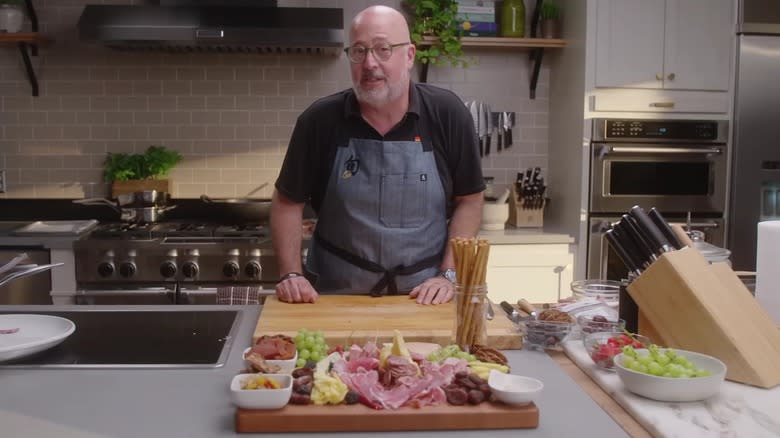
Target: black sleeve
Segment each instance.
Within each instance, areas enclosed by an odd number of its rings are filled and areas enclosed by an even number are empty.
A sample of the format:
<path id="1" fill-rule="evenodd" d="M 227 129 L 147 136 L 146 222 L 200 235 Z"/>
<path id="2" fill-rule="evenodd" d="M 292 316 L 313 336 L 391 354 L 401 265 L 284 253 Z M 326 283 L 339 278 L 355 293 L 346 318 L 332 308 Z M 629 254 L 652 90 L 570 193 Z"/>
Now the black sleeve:
<path id="1" fill-rule="evenodd" d="M 442 106 L 440 117 L 442 121 L 444 146 L 449 170 L 452 177 L 454 196 L 462 196 L 482 192 L 485 188 L 481 166 L 481 159 L 479 155 L 479 147 L 477 134 L 474 128 L 473 118 L 461 100 L 451 92 L 447 92 L 449 97 L 446 104 Z"/>
<path id="2" fill-rule="evenodd" d="M 274 187 L 283 195 L 293 201 L 302 203 L 310 200 L 312 189 L 312 177 L 315 173 L 316 156 L 313 152 L 315 145 L 312 134 L 314 130 L 308 115 L 305 111 L 297 119 L 280 172 Z"/>

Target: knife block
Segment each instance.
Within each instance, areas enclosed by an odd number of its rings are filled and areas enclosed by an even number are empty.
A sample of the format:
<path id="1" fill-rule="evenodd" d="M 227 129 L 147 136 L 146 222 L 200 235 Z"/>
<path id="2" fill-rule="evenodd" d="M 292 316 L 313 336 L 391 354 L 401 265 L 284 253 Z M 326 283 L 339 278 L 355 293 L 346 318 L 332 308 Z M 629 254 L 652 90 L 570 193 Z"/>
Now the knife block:
<path id="1" fill-rule="evenodd" d="M 639 308 L 639 332 L 647 335 L 659 345 L 704 353 L 718 358 L 727 365 L 726 379 L 769 389 L 780 384 L 780 329 L 726 263 L 710 264 L 697 250 L 688 248 L 665 253 L 628 286 L 627 290 Z"/>
<path id="2" fill-rule="evenodd" d="M 510 183 L 511 190 L 509 200 L 509 218 L 507 223 L 518 228 L 532 228 L 543 227 L 543 212 L 547 201 L 545 198 L 543 201 L 542 207 L 537 209 L 528 209 L 523 207 L 521 202 L 518 198 L 515 185 Z"/>

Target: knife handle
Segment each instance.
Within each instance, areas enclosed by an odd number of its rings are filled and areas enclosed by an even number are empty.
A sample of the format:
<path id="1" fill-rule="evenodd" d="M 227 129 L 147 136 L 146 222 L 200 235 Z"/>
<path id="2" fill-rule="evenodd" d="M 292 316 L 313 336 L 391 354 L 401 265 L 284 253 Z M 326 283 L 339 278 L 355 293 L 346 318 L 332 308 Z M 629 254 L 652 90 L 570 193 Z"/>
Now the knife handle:
<path id="1" fill-rule="evenodd" d="M 668 223 L 661 214 L 654 206 L 648 211 L 648 215 L 655 224 L 661 231 L 674 249 L 681 249 L 683 246 L 672 229 L 670 227 Z"/>
<path id="2" fill-rule="evenodd" d="M 631 272 L 638 272 L 639 270 L 633 259 L 622 244 L 620 240 L 616 234 L 614 229 L 610 229 L 605 232 L 605 237 L 608 243 Z"/>
<path id="3" fill-rule="evenodd" d="M 634 217 L 639 225 L 640 229 L 644 231 L 652 244 L 660 253 L 667 252 L 672 250 L 671 244 L 667 240 L 658 228 L 643 209 L 639 205 L 635 205 L 630 211 L 631 216 Z"/>
<path id="4" fill-rule="evenodd" d="M 517 311 L 506 301 L 502 301 L 500 304 L 501 308 L 509 315 L 513 315 L 512 314 Z"/>
<path id="5" fill-rule="evenodd" d="M 651 263 L 657 259 L 657 251 L 639 227 L 635 219 L 627 214 L 624 214 L 619 223 L 619 228 L 624 234 L 628 235 L 639 249 L 644 258 Z"/>
<path id="6" fill-rule="evenodd" d="M 537 313 L 537 312 L 534 306 L 530 304 L 525 298 L 518 300 L 518 305 L 520 309 L 535 317 L 536 317 Z"/>
<path id="7" fill-rule="evenodd" d="M 634 237 L 627 233 L 625 227 L 618 223 L 613 226 L 613 234 L 619 241 L 625 250 L 628 256 L 633 263 L 634 271 L 635 273 L 639 273 L 644 268 L 648 267 L 654 260 L 651 253 L 646 252 L 639 246 L 637 244 Z"/>

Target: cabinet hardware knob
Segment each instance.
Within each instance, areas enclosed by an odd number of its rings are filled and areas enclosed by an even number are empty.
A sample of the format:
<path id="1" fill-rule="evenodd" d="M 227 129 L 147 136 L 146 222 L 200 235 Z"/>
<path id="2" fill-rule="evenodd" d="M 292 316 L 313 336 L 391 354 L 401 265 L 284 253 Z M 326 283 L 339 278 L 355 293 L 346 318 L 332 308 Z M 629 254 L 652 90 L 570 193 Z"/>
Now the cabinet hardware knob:
<path id="1" fill-rule="evenodd" d="M 657 73 L 655 77 L 657 79 L 655 80 L 662 81 L 663 79 L 663 74 L 661 73 Z"/>
<path id="2" fill-rule="evenodd" d="M 675 73 L 671 73 L 667 76 L 670 81 L 674 80 L 676 76 Z"/>
<path id="3" fill-rule="evenodd" d="M 674 102 L 651 102 L 649 106 L 651 107 L 660 108 L 674 108 Z"/>

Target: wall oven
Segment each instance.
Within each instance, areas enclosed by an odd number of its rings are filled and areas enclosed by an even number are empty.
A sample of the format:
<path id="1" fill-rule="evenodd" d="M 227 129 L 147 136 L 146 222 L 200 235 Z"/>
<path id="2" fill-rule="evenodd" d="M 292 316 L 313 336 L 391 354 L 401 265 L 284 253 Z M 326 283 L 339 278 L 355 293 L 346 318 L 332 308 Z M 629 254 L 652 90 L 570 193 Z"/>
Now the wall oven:
<path id="1" fill-rule="evenodd" d="M 619 280 L 626 277 L 627 271 L 622 262 L 606 243 L 603 233 L 635 204 L 648 209 L 655 206 L 670 223 L 678 223 L 688 230 L 700 230 L 704 235 L 704 240 L 719 247 L 724 245 L 725 230 L 723 214 L 726 209 L 728 159 L 727 144 L 728 126 L 727 121 L 594 119 L 592 139 L 590 146 L 589 205 L 588 209 L 589 227 L 586 268 L 587 278 Z"/>
<path id="2" fill-rule="evenodd" d="M 634 205 L 653 206 L 663 212 L 699 212 L 722 213 L 725 209 L 727 180 L 726 122 L 704 121 L 660 121 L 595 119 L 591 147 L 590 178 L 590 211 L 594 213 L 625 212 Z"/>

